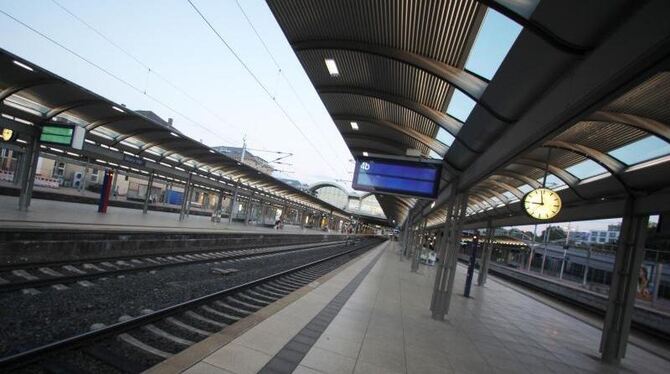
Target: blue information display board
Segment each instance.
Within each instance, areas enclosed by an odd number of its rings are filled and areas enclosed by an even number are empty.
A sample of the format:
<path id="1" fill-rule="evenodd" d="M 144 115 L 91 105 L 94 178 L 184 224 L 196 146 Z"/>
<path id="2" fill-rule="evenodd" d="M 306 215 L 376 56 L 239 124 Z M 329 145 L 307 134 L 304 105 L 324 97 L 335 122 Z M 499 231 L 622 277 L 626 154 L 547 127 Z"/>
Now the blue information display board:
<path id="1" fill-rule="evenodd" d="M 432 199 L 437 198 L 441 171 L 441 163 L 437 162 L 413 161 L 372 157 L 361 157 L 357 159 L 352 187 L 357 190 L 379 193 L 396 194 L 408 196 Z"/>

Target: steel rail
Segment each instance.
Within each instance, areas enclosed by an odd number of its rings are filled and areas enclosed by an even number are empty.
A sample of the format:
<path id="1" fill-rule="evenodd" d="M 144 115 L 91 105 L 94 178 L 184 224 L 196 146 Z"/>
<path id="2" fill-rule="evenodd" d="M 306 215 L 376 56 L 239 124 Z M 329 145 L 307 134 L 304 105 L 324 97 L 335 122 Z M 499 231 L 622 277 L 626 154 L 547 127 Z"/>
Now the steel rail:
<path id="1" fill-rule="evenodd" d="M 67 275 L 21 281 L 0 284 L 0 293 L 10 292 L 22 289 L 31 288 L 44 287 L 57 284 L 70 283 L 86 280 L 115 276 L 179 266 L 206 263 L 232 260 L 256 256 L 266 256 L 281 253 L 334 246 L 343 244 L 347 241 L 337 241 L 335 242 L 308 244 L 299 244 L 300 248 L 287 248 L 273 251 L 249 253 L 217 258 L 199 259 L 184 261 L 179 261 L 120 269 L 113 269 L 84 274 Z M 188 253 L 172 253 L 170 254 L 163 254 L 155 256 L 182 256 Z M 141 257 L 133 257 L 130 259 L 141 259 L 153 256 L 143 256 Z M 99 263 L 99 261 L 90 261 L 94 263 Z M 24 267 L 19 269 L 23 270 L 28 269 Z M 200 251 L 198 253 L 210 253 Z M 67 263 L 68 266 L 73 263 Z"/>
<path id="2" fill-rule="evenodd" d="M 47 355 L 79 347 L 83 345 L 117 335 L 163 319 L 180 312 L 192 309 L 197 306 L 207 303 L 212 300 L 245 290 L 286 275 L 302 270 L 357 251 L 371 248 L 379 243 L 372 243 L 301 265 L 267 276 L 187 301 L 123 321 L 95 330 L 87 332 L 57 341 L 0 359 L 0 369 L 14 369 L 26 366 L 37 361 Z"/>

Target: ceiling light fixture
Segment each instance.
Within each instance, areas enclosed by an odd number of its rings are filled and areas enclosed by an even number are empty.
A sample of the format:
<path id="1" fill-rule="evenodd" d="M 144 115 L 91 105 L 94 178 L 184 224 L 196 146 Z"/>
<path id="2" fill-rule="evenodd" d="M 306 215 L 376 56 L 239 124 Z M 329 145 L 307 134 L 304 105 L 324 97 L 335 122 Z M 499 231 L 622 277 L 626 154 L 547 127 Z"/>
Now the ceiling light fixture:
<path id="1" fill-rule="evenodd" d="M 368 152 L 363 152 L 363 156 L 366 157 L 368 157 L 369 153 L 368 155 Z"/>
<path id="2" fill-rule="evenodd" d="M 350 122 L 351 126 L 352 129 L 355 130 L 359 130 L 359 126 L 358 126 L 357 122 Z"/>
<path id="3" fill-rule="evenodd" d="M 119 112 L 124 113 L 126 112 L 122 109 L 116 106 L 112 106 L 112 110 L 113 109 Z"/>
<path id="4" fill-rule="evenodd" d="M 171 135 L 175 137 L 179 137 L 179 135 L 173 132 L 170 132 Z"/>
<path id="5" fill-rule="evenodd" d="M 332 77 L 338 77 L 339 75 L 339 71 L 336 64 L 334 59 L 325 59 L 325 63 L 329 73 Z"/>
<path id="6" fill-rule="evenodd" d="M 25 69 L 30 71 L 34 71 L 34 69 L 28 65 L 16 60 L 13 60 L 13 63 Z"/>

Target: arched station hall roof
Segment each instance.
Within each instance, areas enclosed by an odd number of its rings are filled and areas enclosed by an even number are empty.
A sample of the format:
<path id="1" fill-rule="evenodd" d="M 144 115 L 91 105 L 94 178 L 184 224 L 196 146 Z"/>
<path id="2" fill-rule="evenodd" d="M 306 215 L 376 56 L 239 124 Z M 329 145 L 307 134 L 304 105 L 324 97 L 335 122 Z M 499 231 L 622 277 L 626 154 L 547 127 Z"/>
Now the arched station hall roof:
<path id="1" fill-rule="evenodd" d="M 240 182 L 242 191 L 247 194 L 257 193 L 281 199 L 303 208 L 333 213 L 340 218 L 349 218 L 346 212 L 254 168 L 220 153 L 166 125 L 154 119 L 124 107 L 18 57 L 0 48 L 0 110 L 5 118 L 0 118 L 4 127 L 21 126 L 25 129 L 52 121 L 77 125 L 87 128 L 85 149 L 95 149 L 98 154 L 113 152 L 132 155 L 147 161 L 147 167 L 184 178 L 189 171 L 199 176 L 199 180 L 216 188 L 232 189 L 235 183 Z M 19 135 L 28 141 L 27 134 L 18 129 Z M 114 158 L 109 158 L 120 164 L 124 163 Z"/>
<path id="2" fill-rule="evenodd" d="M 445 221 L 445 203 L 464 190 L 469 193 L 467 221 L 474 227 L 492 219 L 500 224 L 528 223 L 518 203 L 528 188 L 538 187 L 547 168 L 565 207 L 556 220 L 597 218 L 621 215 L 624 199 L 632 194 L 651 201 L 659 197 L 663 203 L 648 210 L 669 209 L 670 158 L 663 154 L 639 162 L 623 159 L 627 147 L 650 138 L 657 147 L 667 147 L 670 140 L 670 77 L 667 72 L 670 49 L 670 26 L 663 17 L 670 13 L 670 2 L 659 0 L 643 2 L 616 0 L 603 7 L 595 2 L 569 1 L 452 0 L 344 1 L 315 0 L 266 0 L 278 22 L 355 158 L 365 152 L 403 156 L 407 148 L 419 149 L 427 158 L 431 150 L 444 160 L 440 194 L 435 204 L 401 197 L 377 195 L 387 217 L 402 223 L 414 206 L 412 217 L 425 216 L 433 226 Z M 491 80 L 463 68 L 489 6 L 521 26 L 522 30 Z M 456 90 L 471 99 L 475 106 L 464 121 L 445 113 Z M 448 144 L 438 139 L 438 131 L 446 131 L 454 139 Z M 335 60 L 339 74 L 330 74 L 325 60 Z M 601 173 L 584 173 L 584 169 L 600 168 Z"/>

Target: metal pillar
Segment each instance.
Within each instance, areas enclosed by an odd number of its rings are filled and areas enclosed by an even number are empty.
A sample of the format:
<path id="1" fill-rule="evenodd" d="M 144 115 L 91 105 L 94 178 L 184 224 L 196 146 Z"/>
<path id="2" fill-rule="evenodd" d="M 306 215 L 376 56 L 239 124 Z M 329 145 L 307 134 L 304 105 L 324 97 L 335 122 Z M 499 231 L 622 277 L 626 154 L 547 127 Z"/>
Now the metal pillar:
<path id="1" fill-rule="evenodd" d="M 144 203 L 143 208 L 143 212 L 145 215 L 148 211 L 148 209 L 149 201 L 151 193 L 151 189 L 153 185 L 154 175 L 153 171 L 151 174 L 150 172 L 147 188 L 145 195 Z"/>
<path id="2" fill-rule="evenodd" d="M 79 192 L 85 191 L 87 185 L 88 177 L 88 171 L 90 163 L 90 161 L 88 157 L 87 156 L 85 166 L 83 172 L 81 183 L 80 182 Z"/>
<path id="3" fill-rule="evenodd" d="M 183 221 L 185 217 L 185 213 L 187 206 L 187 202 L 189 195 L 190 185 L 192 177 L 192 173 L 189 173 L 188 176 L 187 181 L 185 185 L 183 197 L 180 211 L 179 220 L 179 221 Z"/>
<path id="4" fill-rule="evenodd" d="M 252 214 L 253 208 L 253 201 L 252 201 L 255 194 L 255 192 L 251 192 L 253 193 L 248 197 L 248 205 L 246 210 L 245 208 L 245 216 L 244 225 L 248 225 Z"/>
<path id="5" fill-rule="evenodd" d="M 116 198 L 117 196 L 116 187 L 117 189 L 117 181 L 119 169 L 117 168 L 115 168 L 113 172 L 114 173 L 111 190 L 111 197 L 112 197 Z"/>
<path id="6" fill-rule="evenodd" d="M 487 275 L 490 263 L 490 259 L 493 246 L 494 229 L 490 218 L 487 223 L 487 238 L 484 243 L 484 247 L 482 251 L 480 267 L 477 281 L 477 285 L 481 287 L 485 284 L 487 279 Z"/>
<path id="7" fill-rule="evenodd" d="M 547 226 L 545 230 L 544 246 L 543 251 L 542 262 L 540 272 L 541 276 L 542 275 L 544 271 L 546 260 L 547 248 L 549 240 L 551 226 Z"/>
<path id="8" fill-rule="evenodd" d="M 588 271 L 590 266 L 590 262 L 592 255 L 592 250 L 590 246 L 588 250 L 587 257 L 585 267 L 583 275 L 582 285 L 585 287 L 588 281 Z"/>
<path id="9" fill-rule="evenodd" d="M 30 205 L 30 201 L 32 196 L 32 191 L 34 184 L 35 175 L 36 175 L 37 162 L 39 158 L 39 151 L 40 149 L 38 139 L 36 136 L 30 145 L 26 147 L 26 149 L 22 157 L 24 159 L 21 163 L 21 169 L 19 202 L 19 210 L 23 211 L 27 211 Z"/>
<path id="10" fill-rule="evenodd" d="M 229 219 L 229 223 L 233 223 L 233 218 L 235 211 L 237 208 L 237 204 L 239 189 L 240 181 L 239 178 L 236 184 L 235 189 L 233 195 L 232 202 L 231 200 Z"/>
<path id="11" fill-rule="evenodd" d="M 411 265 L 411 272 L 417 272 L 419 267 L 420 261 L 420 257 L 425 239 L 425 229 L 428 221 L 424 218 L 423 223 L 420 223 L 420 230 L 418 230 L 418 237 L 416 240 L 416 244 L 413 248 L 413 253 Z"/>
<path id="12" fill-rule="evenodd" d="M 530 256 L 529 258 L 527 270 L 530 271 L 531 271 L 531 266 L 534 255 L 535 246 L 536 242 L 537 224 L 535 224 L 534 229 L 533 235 L 533 239 L 531 245 Z"/>
<path id="13" fill-rule="evenodd" d="M 444 320 L 445 316 L 448 312 L 450 304 L 450 299 L 453 292 L 453 285 L 457 262 L 458 249 L 460 248 L 460 240 L 462 228 L 462 223 L 467 207 L 467 196 L 464 194 L 460 194 L 450 201 L 447 210 L 447 217 L 445 221 L 444 234 L 439 256 L 440 263 L 436 272 L 436 276 L 431 304 L 432 318 L 436 320 Z"/>
<path id="14" fill-rule="evenodd" d="M 474 236 L 473 236 L 471 253 L 470 255 L 464 291 L 464 297 L 470 297 L 470 293 L 471 289 L 472 281 L 474 275 L 474 271 L 479 243 L 479 236 L 476 231 Z"/>
<path id="15" fill-rule="evenodd" d="M 619 363 L 625 355 L 640 270 L 644 255 L 644 248 L 649 215 L 635 215 L 635 200 L 632 196 L 627 198 L 612 276 L 600 348 L 602 360 L 609 363 Z"/>

